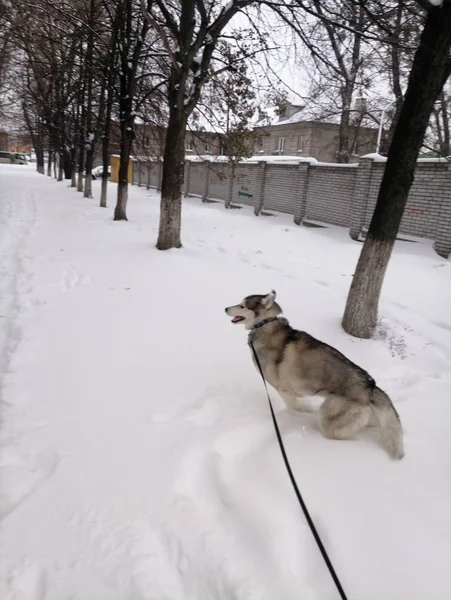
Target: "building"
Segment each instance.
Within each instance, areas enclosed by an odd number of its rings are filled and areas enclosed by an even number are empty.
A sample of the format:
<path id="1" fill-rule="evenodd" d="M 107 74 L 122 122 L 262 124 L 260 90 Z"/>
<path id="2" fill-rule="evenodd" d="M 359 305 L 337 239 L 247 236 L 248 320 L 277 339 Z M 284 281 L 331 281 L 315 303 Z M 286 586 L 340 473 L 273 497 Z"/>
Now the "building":
<path id="1" fill-rule="evenodd" d="M 9 134 L 8 151 L 16 153 L 31 154 L 32 150 L 32 145 L 29 133 L 22 131 L 18 132 L 12 133 Z"/>
<path id="2" fill-rule="evenodd" d="M 163 156 L 166 129 L 163 125 L 135 123 L 135 138 L 133 142 L 133 153 L 134 157 L 155 159 Z M 185 150 L 186 156 L 194 156 L 217 155 L 224 154 L 224 147 L 219 133 L 199 129 L 189 128 L 186 133 L 185 142 Z M 113 154 L 119 154 L 120 150 L 120 132 L 117 123 L 113 123 L 111 133 L 110 152 Z"/>
<path id="3" fill-rule="evenodd" d="M 0 129 L 0 151 L 8 151 L 8 132 L 2 129 Z"/>
<path id="4" fill-rule="evenodd" d="M 337 162 L 337 158 L 339 138 L 339 124 L 321 121 L 307 120 L 303 117 L 303 107 L 288 103 L 274 111 L 274 108 L 266 113 L 260 113 L 255 127 L 264 133 L 260 144 L 255 153 L 263 155 L 286 155 L 304 157 L 312 157 L 322 162 Z M 358 128 L 351 126 L 350 131 L 351 143 L 353 148 L 350 159 L 352 163 L 358 162 L 358 157 L 375 151 L 378 131 L 374 128 L 364 127 Z"/>
<path id="5" fill-rule="evenodd" d="M 136 156 L 141 156 L 160 157 L 163 155 L 165 138 L 166 132 L 165 127 L 147 124 L 136 124 L 135 128 L 136 136 L 133 147 L 133 151 Z M 224 154 L 224 147 L 222 143 L 220 134 L 210 131 L 200 129 L 188 128 L 185 138 L 185 152 L 187 156 L 194 155 L 204 156 L 205 155 L 217 155 Z"/>

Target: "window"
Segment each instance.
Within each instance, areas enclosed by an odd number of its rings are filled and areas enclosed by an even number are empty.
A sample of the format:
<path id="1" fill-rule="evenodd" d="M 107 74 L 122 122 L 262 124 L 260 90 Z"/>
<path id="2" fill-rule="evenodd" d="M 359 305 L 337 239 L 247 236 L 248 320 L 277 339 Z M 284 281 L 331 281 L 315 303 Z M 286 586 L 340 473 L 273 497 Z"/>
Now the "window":
<path id="1" fill-rule="evenodd" d="M 284 152 L 285 138 L 283 137 L 279 137 L 278 139 L 276 151 L 279 154 L 283 154 Z"/>
<path id="2" fill-rule="evenodd" d="M 191 139 L 187 139 L 185 147 L 186 151 L 193 151 L 193 140 Z"/>
<path id="3" fill-rule="evenodd" d="M 298 151 L 300 152 L 304 151 L 305 147 L 305 136 L 303 135 L 299 135 L 298 138 Z"/>
<path id="4" fill-rule="evenodd" d="M 205 143 L 204 146 L 204 151 L 206 154 L 210 153 L 211 149 L 210 151 L 210 145 L 209 143 Z"/>
<path id="5" fill-rule="evenodd" d="M 149 147 L 149 136 L 145 135 L 147 136 L 144 136 L 144 147 Z"/>
<path id="6" fill-rule="evenodd" d="M 226 148 L 224 144 L 225 143 L 220 143 L 219 152 L 219 153 L 221 156 L 225 156 L 226 154 Z"/>

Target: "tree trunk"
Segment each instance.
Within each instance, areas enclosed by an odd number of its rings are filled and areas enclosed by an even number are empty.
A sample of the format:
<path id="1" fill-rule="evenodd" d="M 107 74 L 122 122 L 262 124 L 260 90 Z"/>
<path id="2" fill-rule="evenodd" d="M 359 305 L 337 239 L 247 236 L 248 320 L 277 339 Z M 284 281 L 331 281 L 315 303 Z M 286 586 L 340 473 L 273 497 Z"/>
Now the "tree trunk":
<path id="1" fill-rule="evenodd" d="M 92 172 L 94 157 L 95 137 L 93 125 L 92 103 L 93 91 L 93 62 L 95 17 L 96 13 L 95 0 L 90 0 L 89 4 L 88 35 L 86 54 L 85 68 L 87 84 L 86 115 L 86 128 L 87 132 L 86 143 L 85 181 L 83 197 L 88 198 L 92 198 Z"/>
<path id="2" fill-rule="evenodd" d="M 105 208 L 107 207 L 107 198 L 108 180 L 108 176 L 104 169 L 101 184 L 101 186 L 100 207 Z"/>
<path id="3" fill-rule="evenodd" d="M 120 161 L 118 177 L 117 200 L 114 215 L 114 221 L 127 220 L 126 209 L 128 197 L 128 167 L 130 159 L 132 141 L 127 121 L 123 121 L 121 125 Z"/>
<path id="4" fill-rule="evenodd" d="M 63 173 L 64 159 L 63 154 L 60 150 L 59 154 L 58 167 L 58 172 L 57 181 L 62 181 L 63 179 Z"/>
<path id="5" fill-rule="evenodd" d="M 37 172 L 41 174 L 45 174 L 44 154 L 43 151 L 42 147 L 38 148 L 35 147 L 37 163 Z"/>
<path id="6" fill-rule="evenodd" d="M 83 173 L 85 165 L 85 142 L 84 135 L 86 123 L 86 112 L 84 103 L 85 101 L 86 75 L 84 72 L 84 82 L 82 88 L 80 100 L 81 104 L 81 112 L 79 126 L 78 153 L 78 170 L 77 191 L 83 192 Z"/>
<path id="7" fill-rule="evenodd" d="M 71 186 L 72 188 L 76 188 L 77 186 L 77 176 L 76 165 L 75 160 L 74 160 L 72 168 L 71 179 Z"/>
<path id="8" fill-rule="evenodd" d="M 160 250 L 181 247 L 181 217 L 182 189 L 184 174 L 184 165 L 186 120 L 185 116 L 172 107 L 166 135 L 163 167 L 160 212 L 159 233 L 156 247 Z"/>
<path id="9" fill-rule="evenodd" d="M 47 171 L 47 176 L 50 177 L 51 177 L 52 171 L 52 153 L 50 149 L 48 151 Z"/>
<path id="10" fill-rule="evenodd" d="M 88 152 L 86 159 L 86 171 L 84 185 L 83 197 L 88 198 L 92 198 L 92 166 L 93 162 L 92 157 L 90 158 Z"/>
<path id="11" fill-rule="evenodd" d="M 101 187 L 100 206 L 106 208 L 107 206 L 107 195 L 108 179 L 109 157 L 109 142 L 110 126 L 111 110 L 107 109 L 107 113 L 102 141 L 102 160 L 103 170 Z"/>
<path id="12" fill-rule="evenodd" d="M 357 266 L 347 301 L 342 324 L 346 332 L 357 337 L 368 338 L 372 336 L 377 324 L 378 306 L 380 294 L 385 274 L 398 231 L 413 179 L 417 159 L 435 102 L 450 72 L 451 22 L 451 0 L 444 0 L 443 5 L 438 7 L 431 7 L 427 15 L 419 46 L 414 59 L 404 102 L 390 148 L 374 214 L 370 226 Z"/>
<path id="13" fill-rule="evenodd" d="M 445 95 L 442 90 L 440 97 L 441 109 L 443 124 L 443 140 L 440 151 L 443 156 L 449 156 L 451 148 L 450 141 L 450 128 L 448 112 L 448 107 L 446 102 Z"/>
<path id="14" fill-rule="evenodd" d="M 346 164 L 349 163 L 350 153 L 349 133 L 350 125 L 350 109 L 352 98 L 352 88 L 346 85 L 342 95 L 342 105 L 343 107 L 341 112 L 339 128 L 339 139 L 337 157 L 337 162 Z"/>
<path id="15" fill-rule="evenodd" d="M 399 42 L 401 38 L 404 11 L 405 9 L 405 2 L 399 1 L 396 11 L 396 17 L 394 29 L 391 38 L 390 54 L 391 64 L 391 78 L 393 93 L 395 97 L 395 110 L 386 136 L 382 128 L 382 138 L 380 146 L 380 153 L 387 156 L 399 118 L 403 103 L 403 97 L 401 83 L 401 45 Z"/>
<path id="16" fill-rule="evenodd" d="M 108 170 L 109 168 L 109 149 L 110 141 L 111 119 L 113 100 L 113 89 L 110 75 L 108 75 L 106 81 L 107 89 L 102 93 L 106 93 L 106 105 L 104 109 L 103 121 L 102 148 L 102 162 L 103 170 L 101 186 L 100 207 L 107 207 Z"/>
<path id="17" fill-rule="evenodd" d="M 79 156 L 78 170 L 77 177 L 77 191 L 82 192 L 83 190 L 83 156 Z"/>
<path id="18" fill-rule="evenodd" d="M 71 154 L 68 148 L 66 146 L 63 151 L 63 162 L 64 178 L 67 180 L 71 179 L 73 170 L 73 163 Z"/>
<path id="19" fill-rule="evenodd" d="M 114 213 L 114 221 L 127 220 L 126 209 L 128 198 L 128 183 L 123 181 L 119 180 L 117 191 L 117 201 Z"/>

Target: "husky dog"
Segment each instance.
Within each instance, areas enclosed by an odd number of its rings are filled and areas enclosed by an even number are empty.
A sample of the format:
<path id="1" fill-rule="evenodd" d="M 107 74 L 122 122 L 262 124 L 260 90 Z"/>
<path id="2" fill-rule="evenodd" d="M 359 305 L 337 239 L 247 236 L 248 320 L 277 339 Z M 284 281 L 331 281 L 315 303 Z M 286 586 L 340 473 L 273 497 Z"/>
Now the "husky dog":
<path id="1" fill-rule="evenodd" d="M 373 378 L 364 370 L 352 362 L 334 348 L 314 338 L 307 333 L 293 329 L 285 318 L 279 316 L 283 309 L 274 301 L 277 294 L 273 291 L 266 295 L 249 295 L 240 304 L 225 308 L 225 313 L 233 318 L 231 323 L 242 323 L 249 332 L 248 344 L 255 348 L 266 381 L 277 390 L 289 408 L 301 411 L 309 411 L 307 407 L 297 403 L 300 398 L 317 395 L 324 396 L 325 400 L 319 410 L 320 430 L 325 437 L 338 440 L 349 439 L 365 426 L 374 425 L 379 426 L 382 444 L 392 459 L 400 459 L 404 456 L 402 428 L 399 417 L 388 395 L 377 386 Z"/>

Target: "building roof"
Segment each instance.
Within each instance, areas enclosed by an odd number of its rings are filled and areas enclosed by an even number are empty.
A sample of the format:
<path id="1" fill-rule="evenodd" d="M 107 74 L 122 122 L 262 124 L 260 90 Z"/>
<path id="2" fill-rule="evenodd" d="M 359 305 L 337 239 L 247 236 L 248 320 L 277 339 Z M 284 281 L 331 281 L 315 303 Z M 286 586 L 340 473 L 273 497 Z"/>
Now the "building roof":
<path id="1" fill-rule="evenodd" d="M 280 118 L 280 107 L 268 107 L 263 109 L 259 109 L 254 127 L 261 128 L 275 127 L 291 125 L 299 123 L 316 127 L 322 127 L 326 126 L 330 128 L 338 128 L 339 126 L 337 119 L 330 118 L 320 119 L 313 119 L 305 106 L 299 106 L 288 104 L 285 111 L 292 114 L 285 118 Z M 359 129 L 364 130 L 373 130 L 377 129 L 376 127 L 360 126 Z"/>

